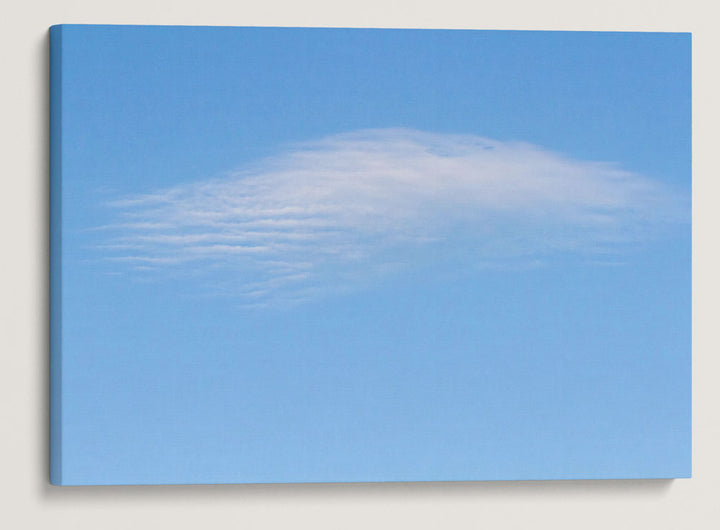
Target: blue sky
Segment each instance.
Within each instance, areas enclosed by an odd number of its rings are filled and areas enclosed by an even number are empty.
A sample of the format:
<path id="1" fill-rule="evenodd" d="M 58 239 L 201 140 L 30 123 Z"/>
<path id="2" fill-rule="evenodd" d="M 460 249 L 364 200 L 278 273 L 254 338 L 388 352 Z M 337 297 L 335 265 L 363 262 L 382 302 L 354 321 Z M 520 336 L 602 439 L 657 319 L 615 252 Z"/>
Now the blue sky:
<path id="1" fill-rule="evenodd" d="M 63 481 L 71 483 L 258 482 L 676 477 L 690 473 L 690 39 L 689 34 L 67 26 L 62 29 L 63 297 Z"/>

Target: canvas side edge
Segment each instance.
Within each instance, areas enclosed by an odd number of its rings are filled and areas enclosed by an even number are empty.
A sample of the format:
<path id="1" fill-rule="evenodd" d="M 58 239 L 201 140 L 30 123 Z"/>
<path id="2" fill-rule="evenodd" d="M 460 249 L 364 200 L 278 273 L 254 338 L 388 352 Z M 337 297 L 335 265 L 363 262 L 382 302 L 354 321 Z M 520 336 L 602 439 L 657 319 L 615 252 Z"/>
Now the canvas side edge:
<path id="1" fill-rule="evenodd" d="M 50 105 L 49 129 L 50 143 L 50 228 L 50 262 L 49 266 L 50 304 L 50 394 L 50 441 L 49 445 L 50 459 L 49 479 L 52 485 L 62 485 L 62 324 L 62 157 L 61 115 L 62 107 L 62 70 L 62 26 L 54 26 L 49 29 L 50 55 L 50 85 L 49 89 Z"/>

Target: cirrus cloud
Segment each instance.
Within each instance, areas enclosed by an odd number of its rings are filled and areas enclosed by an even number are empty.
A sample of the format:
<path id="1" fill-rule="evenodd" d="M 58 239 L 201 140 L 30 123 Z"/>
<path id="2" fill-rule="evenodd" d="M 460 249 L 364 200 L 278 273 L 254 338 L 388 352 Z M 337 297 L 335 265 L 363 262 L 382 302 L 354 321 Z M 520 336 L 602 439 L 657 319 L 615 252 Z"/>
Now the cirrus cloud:
<path id="1" fill-rule="evenodd" d="M 656 182 L 612 164 L 574 160 L 527 143 L 498 141 L 470 135 L 440 134 L 404 129 L 373 129 L 340 134 L 294 146 L 286 152 L 227 175 L 114 201 L 119 222 L 109 227 L 108 259 L 138 272 L 177 269 L 211 272 L 229 291 L 251 304 L 293 303 L 313 298 L 325 293 L 353 289 L 383 274 L 400 273 L 425 262 L 442 259 L 459 268 L 486 266 L 501 263 L 521 266 L 560 253 L 591 255 L 610 253 L 658 236 L 668 225 L 689 221 L 688 200 Z"/>

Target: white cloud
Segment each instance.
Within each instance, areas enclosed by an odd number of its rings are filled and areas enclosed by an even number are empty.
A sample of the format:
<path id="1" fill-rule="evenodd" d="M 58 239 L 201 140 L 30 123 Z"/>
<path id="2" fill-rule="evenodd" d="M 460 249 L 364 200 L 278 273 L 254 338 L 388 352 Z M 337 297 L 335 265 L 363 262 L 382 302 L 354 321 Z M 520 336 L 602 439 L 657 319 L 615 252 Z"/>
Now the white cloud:
<path id="1" fill-rule="evenodd" d="M 114 252 L 110 259 L 147 267 L 212 269 L 235 294 L 258 304 L 304 299 L 320 293 L 351 289 L 381 274 L 398 273 L 427 259 L 445 259 L 461 268 L 507 263 L 514 267 L 537 262 L 539 257 L 565 252 L 584 254 L 614 251 L 656 236 L 667 224 L 690 221 L 687 201 L 659 184 L 611 164 L 573 160 L 526 143 L 501 142 L 469 135 L 436 134 L 404 129 L 381 129 L 346 133 L 295 146 L 287 152 L 227 176 L 169 188 L 150 194 L 122 199 L 113 203 L 120 217 L 118 224 L 105 228 L 112 233 L 105 250 Z"/>

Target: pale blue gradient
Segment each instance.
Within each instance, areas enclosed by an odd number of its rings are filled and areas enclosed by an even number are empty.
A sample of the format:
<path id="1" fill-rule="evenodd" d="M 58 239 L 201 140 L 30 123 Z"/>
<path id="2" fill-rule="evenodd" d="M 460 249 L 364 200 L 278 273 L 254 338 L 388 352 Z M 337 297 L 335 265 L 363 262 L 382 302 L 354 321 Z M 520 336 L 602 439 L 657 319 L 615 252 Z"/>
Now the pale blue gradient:
<path id="1" fill-rule="evenodd" d="M 690 34 L 84 26 L 62 26 L 62 118 L 62 484 L 85 484 L 625 478 L 668 478 L 690 476 L 691 281 L 689 203 L 691 183 Z M 491 267 L 458 267 L 454 247 L 414 267 L 286 308 L 248 309 L 232 292 L 220 293 L 206 272 L 179 265 L 149 276 L 110 259 L 108 225 L 119 222 L 113 201 L 219 178 L 281 154 L 294 144 L 358 130 L 391 128 L 479 136 L 500 142 L 523 141 L 574 160 L 609 162 L 671 190 L 684 216 L 644 239 L 593 260 L 584 252 L 557 252 Z"/>

